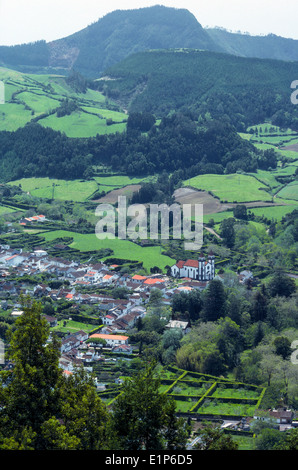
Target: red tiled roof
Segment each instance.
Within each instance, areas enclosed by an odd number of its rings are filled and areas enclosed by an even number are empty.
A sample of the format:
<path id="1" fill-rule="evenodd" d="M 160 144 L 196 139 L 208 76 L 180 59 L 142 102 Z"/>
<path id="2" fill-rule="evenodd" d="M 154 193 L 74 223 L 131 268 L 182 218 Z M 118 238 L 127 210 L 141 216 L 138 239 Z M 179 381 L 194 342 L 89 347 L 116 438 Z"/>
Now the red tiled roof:
<path id="1" fill-rule="evenodd" d="M 146 280 L 147 278 L 146 276 L 136 275 L 135 275 L 131 278 L 134 280 Z"/>
<path id="2" fill-rule="evenodd" d="M 198 260 L 187 260 L 185 264 L 184 265 L 185 267 L 189 267 L 198 268 L 199 262 L 198 264 Z"/>
<path id="3" fill-rule="evenodd" d="M 186 262 L 181 260 L 177 262 L 176 265 L 179 269 L 183 268 L 183 267 L 185 263 Z"/>
<path id="4" fill-rule="evenodd" d="M 165 282 L 164 280 L 158 279 L 148 279 L 143 283 L 149 285 L 150 285 L 158 283 Z"/>

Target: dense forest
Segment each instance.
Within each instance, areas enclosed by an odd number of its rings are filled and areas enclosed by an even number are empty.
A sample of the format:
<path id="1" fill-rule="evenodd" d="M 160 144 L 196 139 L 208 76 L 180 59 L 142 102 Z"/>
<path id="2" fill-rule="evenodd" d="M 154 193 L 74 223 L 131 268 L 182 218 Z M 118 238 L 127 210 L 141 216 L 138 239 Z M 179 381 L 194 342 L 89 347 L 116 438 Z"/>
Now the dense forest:
<path id="1" fill-rule="evenodd" d="M 290 87 L 292 82 L 298 75 L 298 63 L 237 57 L 231 55 L 202 51 L 153 51 L 134 54 L 106 71 L 106 74 L 114 80 L 96 82 L 99 88 L 108 96 L 125 106 L 132 112 L 146 111 L 161 117 L 174 110 L 191 110 L 198 116 L 205 115 L 208 111 L 216 120 L 226 116 L 238 131 L 245 131 L 248 126 L 270 119 L 274 125 L 287 126 L 297 129 L 298 116 L 296 107 L 292 105 L 290 98 L 292 92 Z"/>
<path id="2" fill-rule="evenodd" d="M 111 135 L 98 135 L 94 138 L 82 139 L 69 139 L 62 133 L 41 126 L 36 123 L 31 123 L 15 132 L 0 132 L 0 163 L 2 182 L 24 177 L 43 176 L 70 179 L 92 176 L 92 166 L 102 164 L 129 175 L 147 175 L 161 172 L 165 170 L 169 172 L 179 172 L 179 180 L 200 174 L 208 173 L 223 174 L 224 172 L 233 173 L 239 170 L 254 172 L 259 168 L 266 169 L 276 167 L 277 159 L 274 150 L 260 151 L 247 141 L 241 139 L 233 126 L 224 120 L 218 121 L 208 116 L 196 121 L 194 116 L 178 113 L 164 118 L 159 125 L 156 125 L 154 116 L 147 113 L 134 115 L 132 112 L 128 120 L 126 133 Z"/>

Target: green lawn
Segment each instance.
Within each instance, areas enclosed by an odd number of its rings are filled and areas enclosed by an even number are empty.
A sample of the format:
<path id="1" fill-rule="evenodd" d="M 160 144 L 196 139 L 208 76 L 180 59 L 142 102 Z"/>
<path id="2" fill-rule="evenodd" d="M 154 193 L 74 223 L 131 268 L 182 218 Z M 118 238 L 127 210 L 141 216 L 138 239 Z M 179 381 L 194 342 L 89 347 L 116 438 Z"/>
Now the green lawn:
<path id="1" fill-rule="evenodd" d="M 172 266 L 176 261 L 167 256 L 162 255 L 160 247 L 142 247 L 128 240 L 121 240 L 117 238 L 113 240 L 106 239 L 104 240 L 99 240 L 95 234 L 83 234 L 67 231 L 53 231 L 42 234 L 48 242 L 57 238 L 72 237 L 73 241 L 70 246 L 83 252 L 104 249 L 108 248 L 113 250 L 114 253 L 110 257 L 134 261 L 142 261 L 144 268 L 150 272 L 150 268 L 156 266 L 162 269 L 164 269 L 166 265 Z"/>
<path id="2" fill-rule="evenodd" d="M 54 331 L 59 331 L 65 333 L 69 332 L 72 333 L 82 330 L 86 332 L 87 333 L 97 327 L 95 326 L 97 325 L 85 324 L 87 323 L 78 322 L 70 320 L 60 320 L 62 321 L 58 321 L 58 325 L 50 329 Z M 64 323 L 65 321 L 66 325 L 64 327 Z"/>
<path id="3" fill-rule="evenodd" d="M 221 201 L 234 202 L 270 201 L 273 197 L 264 190 L 268 187 L 258 181 L 252 176 L 240 174 L 220 175 L 215 175 L 200 175 L 183 182 L 185 186 L 190 186 L 194 188 L 212 192 L 215 196 L 219 197 Z"/>

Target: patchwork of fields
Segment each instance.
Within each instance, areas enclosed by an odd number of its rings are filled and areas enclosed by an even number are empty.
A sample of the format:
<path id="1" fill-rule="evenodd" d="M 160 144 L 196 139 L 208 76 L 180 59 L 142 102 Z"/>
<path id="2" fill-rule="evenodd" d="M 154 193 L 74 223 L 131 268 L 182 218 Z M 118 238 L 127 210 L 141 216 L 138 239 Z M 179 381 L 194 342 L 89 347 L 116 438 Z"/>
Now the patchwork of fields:
<path id="1" fill-rule="evenodd" d="M 5 84 L 5 104 L 1 105 L 0 122 L 0 130 L 14 131 L 31 121 L 38 119 L 39 124 L 65 133 L 69 137 L 91 137 L 97 134 L 108 134 L 118 132 L 123 132 L 126 128 L 127 115 L 123 112 L 115 110 L 115 105 L 107 100 L 100 92 L 88 89 L 86 93 L 75 92 L 65 81 L 65 77 L 57 75 L 37 75 L 25 74 L 0 67 L 0 78 Z M 69 114 L 58 117 L 56 110 L 66 98 L 76 104 L 76 109 Z"/>

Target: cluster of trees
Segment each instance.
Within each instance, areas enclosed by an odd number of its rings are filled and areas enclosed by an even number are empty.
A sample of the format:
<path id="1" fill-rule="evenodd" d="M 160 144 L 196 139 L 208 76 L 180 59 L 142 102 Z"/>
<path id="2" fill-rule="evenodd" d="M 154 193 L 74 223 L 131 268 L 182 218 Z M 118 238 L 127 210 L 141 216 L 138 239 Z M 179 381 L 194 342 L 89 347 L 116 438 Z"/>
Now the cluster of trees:
<path id="1" fill-rule="evenodd" d="M 10 370 L 2 370 L 0 374 L 0 450 L 128 450 L 132 451 L 162 449 L 172 450 L 185 448 L 188 430 L 183 421 L 175 416 L 175 402 L 165 395 L 158 392 L 159 380 L 155 373 L 153 365 L 144 365 L 144 369 L 135 376 L 125 382 L 121 396 L 117 399 L 111 411 L 108 411 L 96 392 L 92 376 L 86 374 L 83 368 L 79 368 L 67 378 L 59 366 L 60 344 L 57 337 L 49 334 L 49 327 L 42 313 L 41 305 L 28 299 L 23 299 L 24 314 L 16 321 L 14 331 L 9 331 L 9 348 L 7 352 L 13 366 Z"/>
<path id="2" fill-rule="evenodd" d="M 297 209 L 286 216 L 279 222 L 274 219 L 254 218 L 255 225 L 250 223 L 252 216 L 251 212 L 243 206 L 240 207 L 236 206 L 234 210 L 235 217 L 231 217 L 223 220 L 220 225 L 220 234 L 222 238 L 224 247 L 233 251 L 233 255 L 234 263 L 246 264 L 248 266 L 258 266 L 269 273 L 271 271 L 278 268 L 287 269 L 296 269 L 298 246 L 298 232 Z M 236 254 L 241 252 L 241 256 Z"/>
<path id="3" fill-rule="evenodd" d="M 261 283 L 256 290 L 238 283 L 238 276 L 226 273 L 222 280 L 216 279 L 210 282 L 206 290 L 201 292 L 195 289 L 187 293 L 183 292 L 177 293 L 172 298 L 170 311 L 162 305 L 160 292 L 152 291 L 149 304 L 151 308 L 147 317 L 138 323 L 137 328 L 131 335 L 131 340 L 140 346 L 139 350 L 142 355 L 152 357 L 163 364 L 176 364 L 179 368 L 217 376 L 232 373 L 236 379 L 248 383 L 269 386 L 270 390 L 267 407 L 277 406 L 282 396 L 290 407 L 297 408 L 296 384 L 297 380 L 297 368 L 290 360 L 293 350 L 291 344 L 296 339 L 297 323 L 297 309 L 296 288 L 294 280 L 281 272 L 277 271 L 267 284 Z M 184 337 L 179 329 L 167 330 L 165 326 L 170 317 L 188 322 L 192 327 L 190 332 Z"/>
<path id="4" fill-rule="evenodd" d="M 73 112 L 78 109 L 78 107 L 75 101 L 71 100 L 70 100 L 66 98 L 61 103 L 59 108 L 57 108 L 57 113 L 56 113 L 58 118 L 61 117 L 68 115 L 69 115 Z"/>
<path id="5" fill-rule="evenodd" d="M 147 175 L 165 171 L 175 173 L 175 178 L 185 179 L 199 174 L 244 171 L 254 171 L 258 168 L 266 169 L 275 167 L 277 160 L 274 151 L 261 151 L 239 137 L 233 126 L 223 120 L 219 122 L 208 117 L 201 120 L 199 125 L 191 115 L 175 114 L 162 119 L 160 126 L 152 126 L 147 135 L 142 134 L 136 123 L 129 125 L 126 133 L 111 135 L 100 135 L 87 139 L 70 139 L 60 132 L 31 123 L 15 132 L 0 132 L 0 164 L 2 181 L 35 176 L 44 176 L 68 179 L 78 178 L 92 174 L 92 165 L 104 164 L 116 171 L 131 175 Z M 73 111 L 76 105 L 71 101 L 64 100 L 59 109 L 61 116 Z M 131 123 L 136 122 L 132 114 Z M 146 114 L 144 120 L 148 123 Z M 141 126 L 143 121 L 138 119 Z"/>

